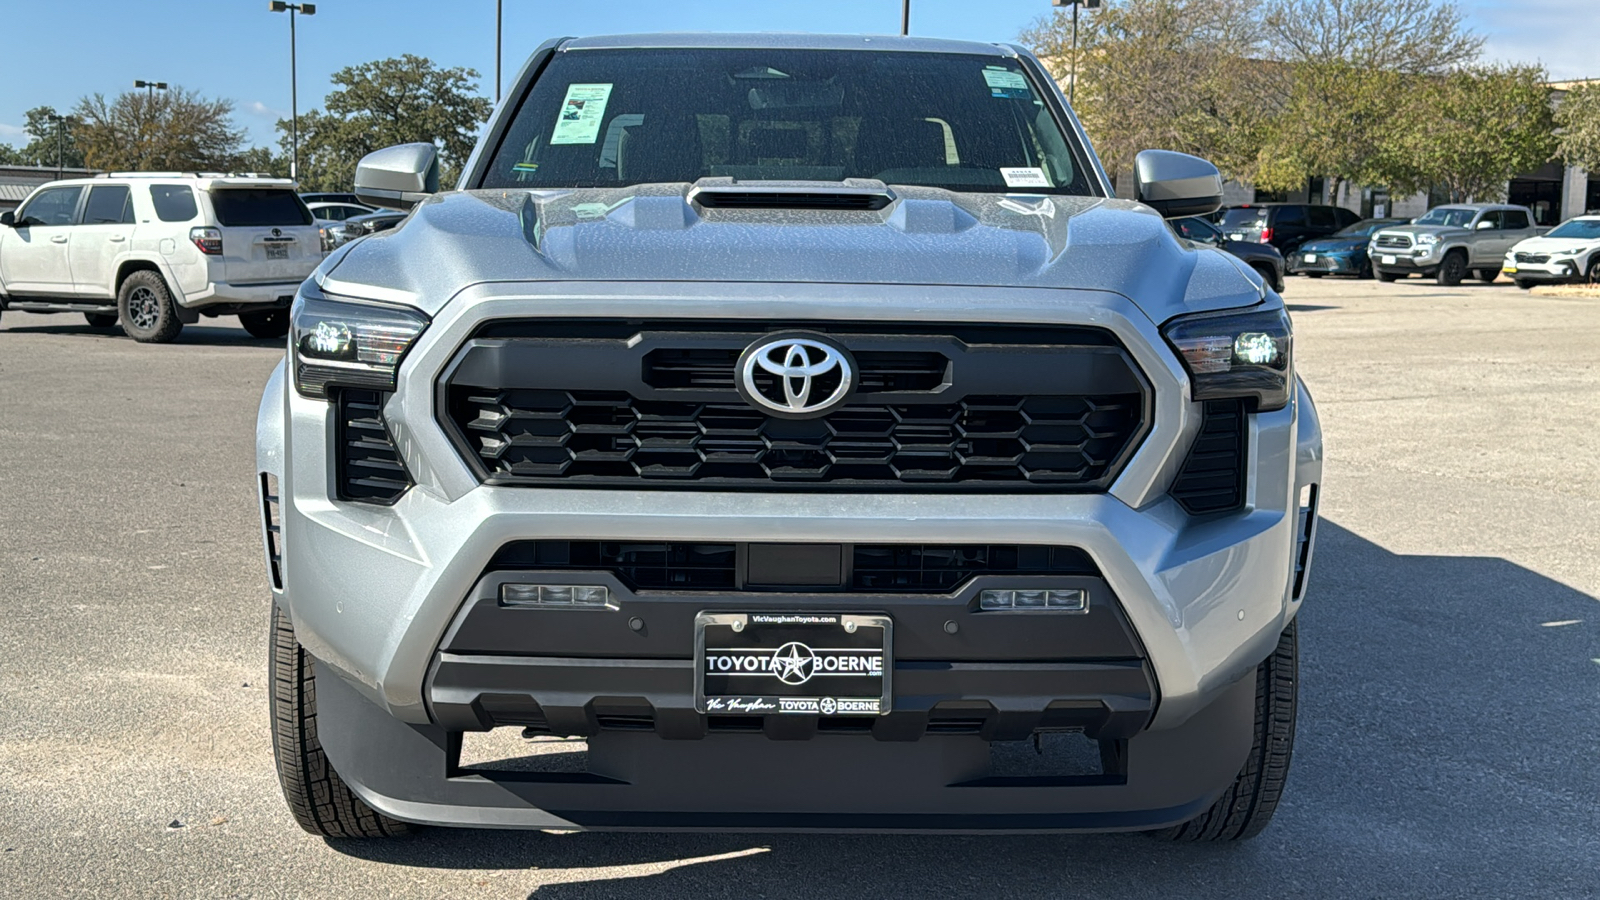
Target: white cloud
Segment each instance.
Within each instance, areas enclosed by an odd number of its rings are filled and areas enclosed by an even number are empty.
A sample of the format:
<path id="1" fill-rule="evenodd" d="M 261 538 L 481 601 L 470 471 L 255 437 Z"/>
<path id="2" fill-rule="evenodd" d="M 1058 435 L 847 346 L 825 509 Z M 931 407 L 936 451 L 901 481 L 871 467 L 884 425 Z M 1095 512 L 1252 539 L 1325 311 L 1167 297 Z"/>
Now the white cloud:
<path id="1" fill-rule="evenodd" d="M 252 115 L 273 120 L 288 118 L 289 112 L 271 107 L 258 100 L 244 103 L 243 110 Z"/>

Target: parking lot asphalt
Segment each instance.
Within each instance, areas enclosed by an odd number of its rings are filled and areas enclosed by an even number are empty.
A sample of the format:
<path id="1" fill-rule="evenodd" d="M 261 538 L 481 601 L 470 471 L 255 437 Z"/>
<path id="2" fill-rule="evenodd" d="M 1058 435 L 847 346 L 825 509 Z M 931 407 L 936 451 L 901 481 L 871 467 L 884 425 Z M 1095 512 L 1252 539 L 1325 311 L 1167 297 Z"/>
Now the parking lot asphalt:
<path id="1" fill-rule="evenodd" d="M 1600 300 L 1535 297 L 1504 285 L 1437 286 L 1290 278 L 1286 294 L 1296 322 L 1298 365 L 1319 402 L 1327 443 L 1322 532 L 1301 623 L 1302 681 L 1295 763 L 1278 817 L 1259 839 L 1239 845 L 1174 846 L 1136 835 L 1053 836 L 670 835 L 431 831 L 394 843 L 325 842 L 298 831 L 283 805 L 272 768 L 265 684 L 267 600 L 252 479 L 255 405 L 282 346 L 250 339 L 232 318 L 186 329 L 176 344 L 152 347 L 88 329 L 79 316 L 6 314 L 0 321 L 0 897 L 200 897 L 341 896 L 593 898 L 623 896 L 742 897 L 1579 897 L 1600 895 L 1600 461 Z"/>

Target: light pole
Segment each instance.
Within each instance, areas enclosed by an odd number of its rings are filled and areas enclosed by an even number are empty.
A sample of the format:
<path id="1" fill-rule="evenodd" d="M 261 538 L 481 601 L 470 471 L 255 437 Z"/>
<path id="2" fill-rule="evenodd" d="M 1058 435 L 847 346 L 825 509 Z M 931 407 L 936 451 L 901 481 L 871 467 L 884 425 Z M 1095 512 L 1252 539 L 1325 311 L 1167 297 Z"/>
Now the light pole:
<path id="1" fill-rule="evenodd" d="M 297 113 L 297 75 L 295 18 L 296 12 L 309 16 L 315 14 L 316 5 L 311 3 L 291 3 L 280 0 L 270 0 L 270 10 L 274 12 L 289 12 L 291 38 L 291 162 L 290 177 L 296 180 L 298 176 L 298 136 Z"/>
<path id="2" fill-rule="evenodd" d="M 497 106 L 501 99 L 502 69 L 501 70 L 502 48 L 503 0 L 496 0 L 495 76 L 495 101 Z"/>
<path id="3" fill-rule="evenodd" d="M 1052 0 L 1052 5 L 1058 7 L 1071 5 L 1072 9 L 1072 48 L 1071 73 L 1069 87 L 1069 104 L 1075 103 L 1075 91 L 1078 55 L 1078 22 L 1080 6 L 1092 9 L 1100 8 L 1103 0 Z"/>
<path id="4" fill-rule="evenodd" d="M 55 124 L 57 132 L 58 167 L 57 180 L 62 178 L 64 169 L 63 162 L 64 152 L 63 129 L 68 117 L 57 114 L 51 114 L 46 118 Z"/>
<path id="5" fill-rule="evenodd" d="M 167 83 L 142 80 L 135 79 L 134 85 L 136 89 L 141 88 L 147 89 L 147 119 L 154 117 L 155 113 L 153 97 L 155 90 L 166 91 L 168 87 Z M 146 158 L 145 147 L 141 146 L 140 151 L 140 164 L 142 169 Z"/>
<path id="6" fill-rule="evenodd" d="M 909 33 L 910 0 L 902 0 L 902 20 L 901 35 L 906 37 Z"/>

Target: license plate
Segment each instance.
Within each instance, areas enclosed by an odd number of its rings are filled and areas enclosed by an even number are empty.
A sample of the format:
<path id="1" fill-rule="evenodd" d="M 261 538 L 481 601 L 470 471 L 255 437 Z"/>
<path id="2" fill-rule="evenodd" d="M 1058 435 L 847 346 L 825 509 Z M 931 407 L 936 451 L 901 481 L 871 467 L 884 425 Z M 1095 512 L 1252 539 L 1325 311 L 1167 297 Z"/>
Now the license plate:
<path id="1" fill-rule="evenodd" d="M 1396 264 L 1396 256 L 1386 255 L 1381 257 L 1381 263 L 1388 265 Z"/>
<path id="2" fill-rule="evenodd" d="M 695 705 L 700 713 L 714 715 L 878 716 L 889 713 L 892 701 L 891 621 L 887 616 L 828 613 L 700 613 L 696 619 L 696 647 Z"/>
<path id="3" fill-rule="evenodd" d="M 287 244 L 271 243 L 265 246 L 267 260 L 287 260 L 289 255 L 288 252 L 289 249 Z"/>
<path id="4" fill-rule="evenodd" d="M 1504 273 L 1513 274 L 1518 272 L 1518 268 L 1514 266 L 1508 266 L 1503 269 Z"/>
<path id="5" fill-rule="evenodd" d="M 1304 254 L 1304 261 L 1307 263 L 1315 263 L 1317 260 L 1317 254 L 1313 253 Z"/>
<path id="6" fill-rule="evenodd" d="M 1228 240 L 1239 241 L 1244 241 L 1245 237 L 1244 233 L 1228 233 Z"/>

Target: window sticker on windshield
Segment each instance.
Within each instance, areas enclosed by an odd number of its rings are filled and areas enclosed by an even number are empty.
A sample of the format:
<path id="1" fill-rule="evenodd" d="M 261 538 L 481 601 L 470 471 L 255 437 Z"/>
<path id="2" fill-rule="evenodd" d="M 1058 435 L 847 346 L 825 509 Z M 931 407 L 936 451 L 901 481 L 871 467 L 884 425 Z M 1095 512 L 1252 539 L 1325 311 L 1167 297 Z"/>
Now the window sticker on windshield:
<path id="1" fill-rule="evenodd" d="M 598 84 L 569 84 L 550 142 L 552 145 L 575 144 L 594 144 L 597 140 L 606 105 L 613 87 L 610 83 Z"/>
<path id="2" fill-rule="evenodd" d="M 1008 187 L 1023 188 L 1032 187 L 1047 188 L 1052 186 L 1042 168 L 1034 167 L 1003 167 L 999 170 Z"/>
<path id="3" fill-rule="evenodd" d="M 982 71 L 985 81 L 991 91 L 991 96 L 1005 99 L 1026 98 L 1031 95 L 1026 80 L 1021 73 L 1008 70 L 1002 67 L 987 67 Z"/>

